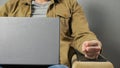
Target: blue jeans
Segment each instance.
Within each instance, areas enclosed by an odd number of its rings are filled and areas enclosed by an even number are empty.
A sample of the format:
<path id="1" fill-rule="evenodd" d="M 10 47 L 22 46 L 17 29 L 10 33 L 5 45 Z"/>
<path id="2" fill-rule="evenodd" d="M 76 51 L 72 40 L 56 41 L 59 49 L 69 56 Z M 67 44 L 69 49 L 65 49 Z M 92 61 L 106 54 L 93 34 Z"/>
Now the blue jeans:
<path id="1" fill-rule="evenodd" d="M 48 67 L 49 68 L 69 68 L 67 66 L 63 65 L 55 65 Z"/>
<path id="2" fill-rule="evenodd" d="M 67 66 L 63 65 L 54 65 L 52 66 L 47 67 L 49 68 L 69 68 Z M 3 68 L 1 65 L 0 68 Z"/>

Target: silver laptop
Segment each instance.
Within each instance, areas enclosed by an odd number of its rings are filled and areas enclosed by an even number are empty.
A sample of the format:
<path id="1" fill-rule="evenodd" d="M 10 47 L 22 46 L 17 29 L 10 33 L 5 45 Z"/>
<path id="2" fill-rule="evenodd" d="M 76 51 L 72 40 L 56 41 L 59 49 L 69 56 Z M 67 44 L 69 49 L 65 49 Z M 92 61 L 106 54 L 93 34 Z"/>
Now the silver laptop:
<path id="1" fill-rule="evenodd" d="M 58 64 L 59 62 L 59 19 L 57 18 L 50 18 L 38 17 L 34 18 L 26 17 L 0 17 L 0 64 L 26 64 L 41 65 L 45 65 Z"/>

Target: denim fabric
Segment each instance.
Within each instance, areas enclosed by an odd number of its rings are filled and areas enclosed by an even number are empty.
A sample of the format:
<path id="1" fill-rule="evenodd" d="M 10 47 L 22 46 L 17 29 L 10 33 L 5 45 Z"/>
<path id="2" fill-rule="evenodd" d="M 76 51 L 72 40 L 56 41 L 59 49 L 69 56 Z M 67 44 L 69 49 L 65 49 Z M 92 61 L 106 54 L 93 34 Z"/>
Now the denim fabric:
<path id="1" fill-rule="evenodd" d="M 47 67 L 49 68 L 69 68 L 67 66 L 63 65 L 54 65 L 52 66 Z M 1 65 L 0 68 L 3 68 Z"/>
<path id="2" fill-rule="evenodd" d="M 67 66 L 63 65 L 55 65 L 48 67 L 49 68 L 69 68 Z"/>

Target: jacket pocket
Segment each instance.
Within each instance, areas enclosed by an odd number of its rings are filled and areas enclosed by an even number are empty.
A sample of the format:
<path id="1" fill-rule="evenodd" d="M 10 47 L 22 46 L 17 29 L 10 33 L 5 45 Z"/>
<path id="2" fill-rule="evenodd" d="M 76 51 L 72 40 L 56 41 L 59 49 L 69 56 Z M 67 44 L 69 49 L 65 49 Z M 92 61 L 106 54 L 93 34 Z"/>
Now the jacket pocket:
<path id="1" fill-rule="evenodd" d="M 70 13 L 66 13 L 62 12 L 64 13 L 58 13 L 57 15 L 60 19 L 60 30 L 61 38 L 65 38 L 63 39 L 68 38 L 71 36 L 71 29 L 70 31 L 71 27 L 71 23 L 70 18 L 71 20 L 71 14 Z"/>
<path id="2" fill-rule="evenodd" d="M 71 14 L 66 12 L 60 12 L 56 13 L 58 15 L 56 16 L 60 18 L 60 23 L 64 25 L 62 26 L 66 26 L 67 28 L 70 18 L 71 18 Z"/>

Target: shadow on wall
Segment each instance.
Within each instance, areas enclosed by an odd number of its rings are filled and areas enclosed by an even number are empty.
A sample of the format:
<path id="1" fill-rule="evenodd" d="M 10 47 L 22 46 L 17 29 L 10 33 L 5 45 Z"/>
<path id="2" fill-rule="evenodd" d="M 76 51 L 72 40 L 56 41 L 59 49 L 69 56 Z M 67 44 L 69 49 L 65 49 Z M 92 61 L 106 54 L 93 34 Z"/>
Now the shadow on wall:
<path id="1" fill-rule="evenodd" d="M 99 39 L 103 44 L 103 55 L 114 64 L 115 68 L 119 68 L 120 67 L 119 65 L 120 61 L 118 60 L 120 56 L 119 54 L 120 54 L 118 49 L 115 48 L 120 47 L 119 44 L 120 46 L 120 41 L 117 41 L 120 39 L 115 39 L 117 38 L 113 35 L 115 35 L 115 31 L 113 30 L 119 30 L 114 28 L 116 27 L 113 25 L 112 24 L 120 25 L 120 24 L 116 23 L 115 24 L 113 20 L 114 20 L 113 18 L 111 22 L 109 18 L 111 17 L 107 17 L 111 15 L 109 12 L 109 10 L 107 9 L 108 8 L 100 4 L 94 4 L 96 3 L 91 4 L 87 4 L 87 6 L 82 4 L 83 8 L 85 11 L 85 13 L 89 22 L 90 27 L 92 31 L 96 34 Z M 120 35 L 120 32 L 119 33 Z"/>

